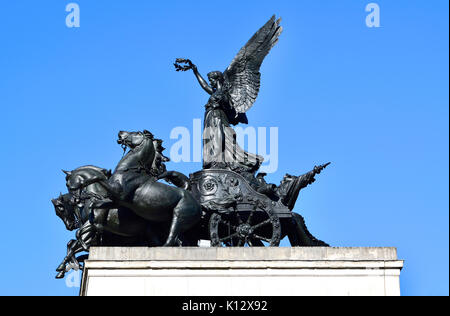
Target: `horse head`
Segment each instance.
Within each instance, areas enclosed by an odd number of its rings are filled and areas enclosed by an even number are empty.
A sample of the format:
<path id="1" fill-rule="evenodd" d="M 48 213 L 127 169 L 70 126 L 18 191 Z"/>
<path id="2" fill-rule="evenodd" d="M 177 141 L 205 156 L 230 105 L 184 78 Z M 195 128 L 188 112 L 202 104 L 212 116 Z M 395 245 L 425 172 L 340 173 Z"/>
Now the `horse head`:
<path id="1" fill-rule="evenodd" d="M 123 170 L 128 170 L 134 168 L 145 168 L 150 170 L 156 157 L 156 149 L 154 143 L 154 139 L 153 134 L 145 130 L 142 132 L 129 132 L 123 131 L 119 132 L 118 137 L 117 143 L 122 146 L 125 152 L 129 148 L 130 150 L 125 156 L 119 163 L 116 171 Z"/>
<path id="2" fill-rule="evenodd" d="M 54 207 L 56 215 L 62 220 L 65 225 L 67 230 L 72 231 L 79 228 L 79 223 L 75 215 L 75 206 L 72 202 L 72 195 L 70 194 L 61 195 L 56 199 L 52 199 L 52 203 Z"/>
<path id="3" fill-rule="evenodd" d="M 72 171 L 68 172 L 63 170 L 66 175 L 66 186 L 70 194 L 72 194 L 72 203 L 77 204 L 77 199 L 79 199 L 83 190 L 95 193 L 100 194 L 105 191 L 101 189 L 95 184 L 91 184 L 90 180 L 94 178 L 101 180 L 106 180 L 111 177 L 111 171 L 101 168 L 94 166 L 84 166 Z"/>
<path id="4" fill-rule="evenodd" d="M 67 174 L 66 175 L 66 186 L 69 192 L 74 194 L 78 191 L 82 189 L 84 186 L 85 179 L 82 174 L 78 173 L 74 171 L 70 172 L 62 171 Z"/>

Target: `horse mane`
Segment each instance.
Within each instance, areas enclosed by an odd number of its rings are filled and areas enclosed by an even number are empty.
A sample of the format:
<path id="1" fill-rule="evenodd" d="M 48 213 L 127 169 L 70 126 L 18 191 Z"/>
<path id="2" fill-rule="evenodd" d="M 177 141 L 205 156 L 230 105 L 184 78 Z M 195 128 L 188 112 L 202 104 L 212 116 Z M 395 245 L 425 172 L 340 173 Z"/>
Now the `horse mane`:
<path id="1" fill-rule="evenodd" d="M 98 172 L 102 174 L 107 178 L 110 178 L 112 174 L 112 172 L 110 169 L 106 169 L 91 165 L 87 165 L 87 166 L 80 167 L 73 171 L 75 174 L 75 172 L 84 171 L 93 171 Z"/>
<path id="2" fill-rule="evenodd" d="M 166 157 L 163 153 L 166 149 L 166 148 L 162 146 L 163 142 L 163 140 L 159 139 L 155 139 L 154 141 L 156 153 L 160 155 L 162 159 L 162 162 L 166 162 L 170 161 L 170 158 Z"/>
<path id="3" fill-rule="evenodd" d="M 153 140 L 154 139 L 154 135 L 150 132 L 148 130 L 144 130 L 143 133 L 144 136 Z"/>

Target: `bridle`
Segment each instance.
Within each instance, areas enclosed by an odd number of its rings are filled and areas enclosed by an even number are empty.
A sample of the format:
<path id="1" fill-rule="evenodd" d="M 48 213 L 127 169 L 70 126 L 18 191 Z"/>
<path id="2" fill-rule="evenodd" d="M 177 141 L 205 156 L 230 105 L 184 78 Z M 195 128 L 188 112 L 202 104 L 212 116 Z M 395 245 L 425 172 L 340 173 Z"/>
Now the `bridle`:
<path id="1" fill-rule="evenodd" d="M 143 137 L 142 141 L 138 145 L 133 148 L 130 147 L 130 151 L 133 152 L 135 152 L 135 150 L 140 149 L 141 146 L 143 146 L 145 138 L 146 139 L 153 140 L 153 138 L 152 136 L 142 132 L 137 132 L 137 134 Z M 125 143 L 124 143 L 130 136 L 129 134 L 127 137 L 122 140 L 121 141 L 121 146 L 124 151 L 124 155 L 126 150 L 129 146 Z"/>

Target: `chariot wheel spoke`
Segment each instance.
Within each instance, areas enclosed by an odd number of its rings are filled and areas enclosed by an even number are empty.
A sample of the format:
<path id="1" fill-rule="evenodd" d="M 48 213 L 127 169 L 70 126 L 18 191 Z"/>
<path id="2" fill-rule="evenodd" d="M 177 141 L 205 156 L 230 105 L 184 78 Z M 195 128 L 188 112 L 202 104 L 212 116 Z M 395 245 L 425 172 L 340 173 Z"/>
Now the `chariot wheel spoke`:
<path id="1" fill-rule="evenodd" d="M 238 227 L 230 224 L 226 222 L 222 222 L 219 224 L 226 226 L 227 228 L 229 227 L 235 231 L 237 231 Z"/>
<path id="2" fill-rule="evenodd" d="M 264 236 L 254 235 L 254 239 L 255 238 L 265 241 L 269 243 L 271 243 L 271 239 L 270 238 L 262 237 Z"/>
<path id="3" fill-rule="evenodd" d="M 220 239 L 219 241 L 222 242 L 226 241 L 238 236 L 238 233 L 235 233 L 231 235 Z"/>
<path id="4" fill-rule="evenodd" d="M 251 212 L 246 222 L 247 224 L 251 225 L 251 222 L 255 213 L 257 209 L 256 205 Z"/>
<path id="5" fill-rule="evenodd" d="M 235 214 L 236 212 L 236 216 L 238 220 L 239 225 L 243 224 L 244 223 L 239 213 L 239 212 L 236 211 Z"/>
<path id="6" fill-rule="evenodd" d="M 272 223 L 271 220 L 272 219 L 267 219 L 266 221 L 262 222 L 261 223 L 254 226 L 252 228 L 255 230 L 259 228 Z"/>

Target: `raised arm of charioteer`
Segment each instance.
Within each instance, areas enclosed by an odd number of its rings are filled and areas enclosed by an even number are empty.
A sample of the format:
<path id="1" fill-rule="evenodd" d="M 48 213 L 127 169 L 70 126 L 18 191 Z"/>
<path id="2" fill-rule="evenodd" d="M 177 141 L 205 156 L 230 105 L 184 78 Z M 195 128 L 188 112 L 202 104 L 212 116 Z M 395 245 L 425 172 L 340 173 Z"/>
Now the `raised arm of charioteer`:
<path id="1" fill-rule="evenodd" d="M 174 64 L 176 71 L 187 71 L 192 69 L 200 85 L 207 93 L 211 95 L 215 92 L 214 91 L 213 89 L 201 75 L 198 70 L 197 66 L 190 61 L 192 60 L 178 58 Z M 184 65 L 179 65 L 181 64 L 186 64 Z"/>
<path id="2" fill-rule="evenodd" d="M 298 198 L 300 190 L 315 182 L 315 176 L 321 173 L 324 169 L 330 165 L 330 163 L 328 163 L 320 166 L 317 166 L 311 171 L 303 175 L 298 177 L 289 175 L 286 175 L 281 184 L 277 189 L 277 194 L 281 199 L 284 205 L 288 206 L 289 209 L 293 209 Z"/>
<path id="3" fill-rule="evenodd" d="M 328 163 L 326 164 L 314 167 L 315 168 L 311 171 L 299 177 L 302 188 L 304 188 L 311 184 L 315 182 L 315 176 L 319 174 L 327 167 L 332 163 Z"/>

